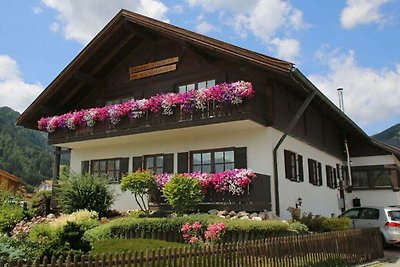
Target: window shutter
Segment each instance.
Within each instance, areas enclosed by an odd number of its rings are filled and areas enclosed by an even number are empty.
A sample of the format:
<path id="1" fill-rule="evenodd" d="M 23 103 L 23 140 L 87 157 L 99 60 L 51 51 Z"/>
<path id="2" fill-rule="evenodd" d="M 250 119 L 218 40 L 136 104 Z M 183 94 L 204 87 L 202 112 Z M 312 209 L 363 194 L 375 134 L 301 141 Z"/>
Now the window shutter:
<path id="1" fill-rule="evenodd" d="M 81 172 L 82 174 L 86 174 L 90 172 L 90 161 L 82 161 L 81 164 Z"/>
<path id="2" fill-rule="evenodd" d="M 177 153 L 178 159 L 178 173 L 185 173 L 189 172 L 189 153 L 187 152 Z"/>
<path id="3" fill-rule="evenodd" d="M 119 169 L 120 177 L 121 177 L 126 174 L 128 173 L 129 158 L 121 158 L 120 161 Z"/>
<path id="4" fill-rule="evenodd" d="M 308 163 L 309 179 L 309 183 L 314 184 L 316 184 L 315 178 L 316 176 L 314 172 L 314 165 L 312 160 L 310 159 L 308 159 Z"/>
<path id="5" fill-rule="evenodd" d="M 337 172 L 335 168 L 333 168 L 332 174 L 333 180 L 333 184 L 334 188 L 337 188 L 338 187 L 337 178 Z"/>
<path id="6" fill-rule="evenodd" d="M 138 170 L 143 170 L 143 157 L 139 156 L 141 157 L 133 157 L 133 172 L 136 172 Z"/>
<path id="7" fill-rule="evenodd" d="M 286 150 L 284 150 L 284 154 L 285 168 L 285 174 L 286 178 L 291 179 L 295 178 L 293 176 L 292 178 L 291 161 L 291 152 Z"/>
<path id="8" fill-rule="evenodd" d="M 303 157 L 301 155 L 297 155 L 298 171 L 299 171 L 298 175 L 300 183 L 301 182 L 305 181 L 304 180 L 303 162 Z"/>
<path id="9" fill-rule="evenodd" d="M 318 162 L 318 179 L 319 185 L 323 185 L 322 170 L 322 166 L 320 162 Z"/>
<path id="10" fill-rule="evenodd" d="M 163 171 L 166 173 L 174 173 L 174 154 L 172 153 L 170 154 L 164 154 L 163 157 Z"/>
<path id="11" fill-rule="evenodd" d="M 246 169 L 247 167 L 247 148 L 245 147 L 238 147 L 234 149 L 234 154 L 235 168 L 239 168 Z"/>

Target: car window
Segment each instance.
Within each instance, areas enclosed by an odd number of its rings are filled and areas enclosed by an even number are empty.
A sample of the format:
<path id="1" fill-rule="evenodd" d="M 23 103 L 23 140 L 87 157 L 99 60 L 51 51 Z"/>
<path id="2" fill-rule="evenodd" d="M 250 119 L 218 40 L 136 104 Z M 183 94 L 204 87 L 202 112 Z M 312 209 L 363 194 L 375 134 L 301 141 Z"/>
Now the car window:
<path id="1" fill-rule="evenodd" d="M 342 214 L 342 216 L 343 216 L 347 217 L 351 219 L 355 219 L 359 217 L 360 211 L 362 211 L 362 209 L 351 209 L 347 211 Z"/>
<path id="2" fill-rule="evenodd" d="M 394 211 L 389 211 L 387 212 L 390 219 L 394 221 L 400 221 L 400 210 L 396 210 Z"/>
<path id="3" fill-rule="evenodd" d="M 378 209 L 368 208 L 362 211 L 359 216 L 359 219 L 364 219 L 375 220 L 379 219 L 379 211 Z"/>

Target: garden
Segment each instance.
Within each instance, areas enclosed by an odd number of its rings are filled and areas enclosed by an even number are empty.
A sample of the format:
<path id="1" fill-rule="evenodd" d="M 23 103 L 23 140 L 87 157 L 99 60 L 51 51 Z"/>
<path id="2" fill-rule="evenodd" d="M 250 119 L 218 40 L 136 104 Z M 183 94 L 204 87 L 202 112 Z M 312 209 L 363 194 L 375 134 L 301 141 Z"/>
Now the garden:
<path id="1" fill-rule="evenodd" d="M 229 242 L 245 242 L 280 236 L 298 236 L 313 232 L 325 232 L 347 230 L 350 224 L 347 218 L 326 218 L 309 214 L 295 217 L 290 221 L 253 219 L 260 216 L 241 216 L 246 218 L 230 218 L 236 216 L 225 216 L 229 211 L 202 213 L 197 212 L 196 205 L 202 201 L 208 190 L 240 195 L 256 176 L 251 170 L 237 169 L 214 174 L 194 173 L 153 175 L 149 170 L 126 174 L 121 180 L 121 188 L 132 192 L 141 209 L 122 214 L 109 209 L 114 199 L 105 179 L 87 174 L 83 175 L 70 175 L 61 178 L 56 189 L 57 199 L 62 214 L 41 216 L 46 209 L 43 205 L 49 197 L 49 193 L 41 193 L 34 197 L 28 208 L 23 208 L 21 197 L 11 195 L 5 192 L 0 192 L 0 260 L 18 259 L 25 260 L 42 259 L 46 257 L 93 255 L 105 253 L 124 253 L 162 248 L 193 249 L 207 247 Z M 159 192 L 171 208 L 171 211 L 150 211 L 144 197 L 155 191 Z"/>

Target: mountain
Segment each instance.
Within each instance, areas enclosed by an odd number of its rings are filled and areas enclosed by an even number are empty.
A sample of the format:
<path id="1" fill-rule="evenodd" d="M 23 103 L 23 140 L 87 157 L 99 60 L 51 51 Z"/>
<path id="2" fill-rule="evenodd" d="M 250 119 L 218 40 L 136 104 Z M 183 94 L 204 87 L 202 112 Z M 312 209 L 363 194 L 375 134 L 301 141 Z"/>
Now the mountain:
<path id="1" fill-rule="evenodd" d="M 382 132 L 372 136 L 374 138 L 385 143 L 395 147 L 400 148 L 400 123 L 399 123 L 383 131 Z"/>
<path id="2" fill-rule="evenodd" d="M 16 120 L 20 114 L 8 107 L 0 107 L 0 168 L 19 177 L 29 185 L 34 186 L 38 185 L 43 180 L 51 178 L 52 174 L 52 169 L 51 148 L 47 144 L 47 138 L 45 134 L 34 130 L 26 129 L 15 124 Z"/>

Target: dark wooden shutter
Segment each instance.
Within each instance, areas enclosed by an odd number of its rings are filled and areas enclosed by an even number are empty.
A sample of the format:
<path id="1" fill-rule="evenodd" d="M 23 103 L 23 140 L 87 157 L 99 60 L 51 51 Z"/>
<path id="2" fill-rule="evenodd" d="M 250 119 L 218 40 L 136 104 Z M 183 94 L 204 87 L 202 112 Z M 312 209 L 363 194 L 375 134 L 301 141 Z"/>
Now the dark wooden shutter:
<path id="1" fill-rule="evenodd" d="M 178 159 L 178 173 L 185 173 L 189 172 L 189 153 L 187 152 L 177 153 Z"/>
<path id="2" fill-rule="evenodd" d="M 309 179 L 309 183 L 314 184 L 316 183 L 315 178 L 316 174 L 315 176 L 315 171 L 313 161 L 314 160 L 308 159 L 308 165 Z"/>
<path id="3" fill-rule="evenodd" d="M 304 181 L 304 177 L 303 164 L 303 157 L 301 155 L 297 155 L 297 159 L 299 174 L 298 172 L 299 181 L 302 182 Z"/>
<path id="4" fill-rule="evenodd" d="M 241 169 L 239 168 L 246 169 L 247 167 L 247 148 L 245 147 L 238 147 L 234 149 L 234 154 L 235 168 Z"/>
<path id="5" fill-rule="evenodd" d="M 285 174 L 286 178 L 291 179 L 293 179 L 292 174 L 291 158 L 292 152 L 285 150 L 284 151 L 285 170 Z"/>
<path id="6" fill-rule="evenodd" d="M 133 157 L 133 172 L 136 172 L 138 170 L 143 170 L 143 157 L 141 156 L 137 157 Z"/>
<path id="7" fill-rule="evenodd" d="M 332 188 L 332 171 L 330 166 L 326 165 L 326 174 L 327 186 L 331 188 Z"/>
<path id="8" fill-rule="evenodd" d="M 90 161 L 82 161 L 81 164 L 81 172 L 82 174 L 86 174 L 90 172 Z"/>
<path id="9" fill-rule="evenodd" d="M 119 168 L 120 178 L 124 175 L 128 173 L 129 158 L 121 158 L 120 161 Z"/>
<path id="10" fill-rule="evenodd" d="M 170 154 L 164 154 L 163 157 L 163 169 L 164 173 L 174 173 L 174 154 L 172 153 Z"/>
<path id="11" fill-rule="evenodd" d="M 319 185 L 323 185 L 322 170 L 322 166 L 320 162 L 318 162 L 318 180 L 319 184 L 318 182 Z"/>
<path id="12" fill-rule="evenodd" d="M 332 171 L 333 183 L 333 187 L 336 188 L 338 187 L 337 178 L 337 172 L 335 168 L 333 168 Z"/>

